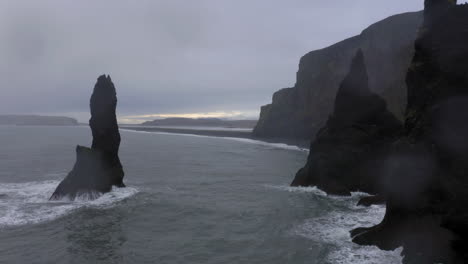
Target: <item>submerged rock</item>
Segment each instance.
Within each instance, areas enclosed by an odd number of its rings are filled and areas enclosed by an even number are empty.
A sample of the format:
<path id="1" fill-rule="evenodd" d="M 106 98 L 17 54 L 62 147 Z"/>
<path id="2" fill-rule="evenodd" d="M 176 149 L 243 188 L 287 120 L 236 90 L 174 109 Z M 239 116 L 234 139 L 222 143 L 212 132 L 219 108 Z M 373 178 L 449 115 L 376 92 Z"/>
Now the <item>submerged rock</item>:
<path id="1" fill-rule="evenodd" d="M 311 151 L 306 166 L 299 171 L 291 185 L 296 186 L 316 186 L 328 193 L 342 195 L 349 195 L 353 191 L 361 191 L 371 193 L 378 193 L 378 184 L 375 176 L 380 167 L 378 157 L 385 153 L 385 149 L 396 137 L 402 128 L 401 124 L 387 109 L 385 101 L 379 96 L 370 91 L 367 72 L 362 51 L 359 50 L 353 60 L 348 74 L 341 84 L 336 97 L 334 111 L 324 128 L 320 131 L 310 147 Z"/>
<path id="2" fill-rule="evenodd" d="M 387 200 L 387 211 L 383 222 L 375 227 L 355 229 L 352 233 L 355 242 L 362 245 L 375 245 L 383 249 L 391 250 L 403 246 L 404 263 L 468 263 L 468 73 L 468 5 L 457 5 L 455 0 L 426 0 L 425 21 L 415 45 L 416 51 L 407 75 L 408 93 L 408 104 L 403 137 L 392 155 L 387 158 L 388 167 L 383 179 L 386 183 L 385 195 Z"/>
<path id="3" fill-rule="evenodd" d="M 72 170 L 56 189 L 51 198 L 52 200 L 66 197 L 73 199 L 77 196 L 83 195 L 94 199 L 102 193 L 111 191 L 113 186 L 120 187 L 125 187 L 123 182 L 124 172 L 118 154 L 121 139 L 117 124 L 116 113 L 117 98 L 115 88 L 110 76 L 101 75 L 98 79 L 93 92 L 90 103 L 91 113 L 90 125 L 93 137 L 92 148 L 77 146 L 76 150 L 77 160 Z"/>

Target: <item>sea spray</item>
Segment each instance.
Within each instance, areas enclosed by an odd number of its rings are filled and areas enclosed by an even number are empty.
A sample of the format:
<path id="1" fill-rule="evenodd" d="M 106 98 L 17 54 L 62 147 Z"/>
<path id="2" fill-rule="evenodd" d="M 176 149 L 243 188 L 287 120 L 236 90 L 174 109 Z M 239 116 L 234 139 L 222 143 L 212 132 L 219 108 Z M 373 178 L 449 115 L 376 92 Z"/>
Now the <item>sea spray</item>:
<path id="1" fill-rule="evenodd" d="M 369 195 L 361 192 L 355 192 L 350 196 L 344 196 L 328 195 L 316 187 L 292 187 L 285 185 L 264 185 L 264 187 L 280 191 L 285 191 L 293 193 L 313 195 L 323 200 L 334 209 L 320 216 L 305 220 L 304 222 L 292 228 L 290 232 L 292 235 L 306 238 L 321 243 L 326 243 L 333 249 L 327 256 L 328 263 L 341 264 L 388 264 L 401 263 L 402 259 L 401 255 L 402 249 L 400 248 L 393 251 L 383 251 L 374 246 L 360 246 L 352 243 L 349 231 L 357 227 L 367 226 L 371 226 L 379 223 L 384 217 L 386 208 L 382 205 L 375 205 L 368 207 L 364 207 L 356 205 L 360 198 Z"/>
<path id="2" fill-rule="evenodd" d="M 114 206 L 119 202 L 128 198 L 138 193 L 137 189 L 132 187 L 122 188 L 114 188 L 112 191 L 101 196 L 97 199 L 92 199 L 86 196 L 79 196 L 73 201 L 65 197 L 61 200 L 53 201 L 48 200 L 55 187 L 59 181 L 44 181 L 40 182 L 12 183 L 0 184 L 0 193 L 5 197 L 0 200 L 0 228 L 32 224 L 36 224 L 54 220 L 81 208 L 88 208 L 105 209 Z"/>

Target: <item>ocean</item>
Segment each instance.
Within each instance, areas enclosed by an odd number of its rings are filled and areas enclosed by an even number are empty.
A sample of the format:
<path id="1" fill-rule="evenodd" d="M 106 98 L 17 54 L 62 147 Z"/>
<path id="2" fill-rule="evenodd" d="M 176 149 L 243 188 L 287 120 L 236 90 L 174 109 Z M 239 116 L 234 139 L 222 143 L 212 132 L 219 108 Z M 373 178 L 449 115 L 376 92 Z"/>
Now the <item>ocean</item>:
<path id="1" fill-rule="evenodd" d="M 120 155 L 126 174 L 124 180 L 128 188 L 115 189 L 93 201 L 83 198 L 73 201 L 47 201 L 55 188 L 71 169 L 75 161 L 75 145 L 91 145 L 91 132 L 87 126 L 70 127 L 0 126 L 0 263 L 185 263 L 267 263 L 272 264 L 297 263 L 320 264 L 390 264 L 401 263 L 401 249 L 389 252 L 381 251 L 374 247 L 361 247 L 351 242 L 348 231 L 356 227 L 371 226 L 380 222 L 385 212 L 384 206 L 358 207 L 355 203 L 366 194 L 356 193 L 351 197 L 328 196 L 315 188 L 292 188 L 288 186 L 297 171 L 307 160 L 307 151 L 297 147 L 244 139 L 121 130 L 122 141 Z"/>

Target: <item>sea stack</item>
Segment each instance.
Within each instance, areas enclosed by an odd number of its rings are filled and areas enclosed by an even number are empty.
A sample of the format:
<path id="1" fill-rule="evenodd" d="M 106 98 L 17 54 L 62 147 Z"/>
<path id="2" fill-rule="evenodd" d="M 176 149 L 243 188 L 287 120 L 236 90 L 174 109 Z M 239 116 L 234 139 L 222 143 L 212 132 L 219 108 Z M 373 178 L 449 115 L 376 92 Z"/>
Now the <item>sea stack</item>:
<path id="1" fill-rule="evenodd" d="M 92 131 L 93 139 L 91 148 L 81 146 L 77 146 L 76 150 L 77 160 L 72 170 L 64 180 L 60 183 L 51 197 L 51 201 L 66 197 L 70 199 L 74 199 L 78 196 L 85 196 L 92 199 L 97 197 L 101 194 L 111 191 L 113 186 L 120 187 L 125 187 L 123 182 L 124 172 L 118 154 L 121 139 L 118 127 L 116 115 L 117 98 L 115 87 L 110 76 L 103 75 L 98 78 L 90 102 L 91 118 L 89 122 Z"/>
<path id="2" fill-rule="evenodd" d="M 298 172 L 291 186 L 316 186 L 330 194 L 347 195 L 354 191 L 362 191 L 375 194 L 379 192 L 375 175 L 379 167 L 378 157 L 385 152 L 385 147 L 395 139 L 402 127 L 401 123 L 387 109 L 386 102 L 379 96 L 371 91 L 369 87 L 368 78 L 363 52 L 359 49 L 351 64 L 350 71 L 341 84 L 336 96 L 333 114 L 329 118 L 325 127 L 321 129 L 310 147 L 311 151 L 306 166 Z"/>
<path id="3" fill-rule="evenodd" d="M 362 228 L 353 230 L 354 242 L 363 245 L 375 245 L 388 251 L 403 246 L 404 263 L 442 263 L 449 264 L 468 263 L 468 110 L 468 5 L 457 5 L 455 0 L 425 0 L 425 21 L 415 45 L 416 51 L 411 65 L 407 73 L 408 99 L 404 133 L 393 155 L 387 158 L 387 170 L 383 179 L 386 184 L 387 211 L 383 222 L 373 228 Z"/>

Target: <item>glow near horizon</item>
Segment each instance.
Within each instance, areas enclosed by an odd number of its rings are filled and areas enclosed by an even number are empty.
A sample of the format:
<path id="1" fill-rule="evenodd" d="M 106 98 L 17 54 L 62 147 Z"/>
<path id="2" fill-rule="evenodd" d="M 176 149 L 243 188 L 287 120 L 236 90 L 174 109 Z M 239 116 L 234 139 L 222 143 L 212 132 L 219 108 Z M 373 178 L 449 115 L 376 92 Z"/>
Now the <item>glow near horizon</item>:
<path id="1" fill-rule="evenodd" d="M 194 119 L 201 118 L 208 118 L 233 119 L 244 119 L 242 120 L 251 119 L 253 120 L 258 119 L 259 111 L 216 111 L 212 112 L 188 113 L 175 113 L 153 114 L 134 115 L 118 117 L 119 123 L 133 124 L 137 124 L 142 123 L 146 121 L 151 121 L 156 119 L 173 118 L 190 118 Z"/>

